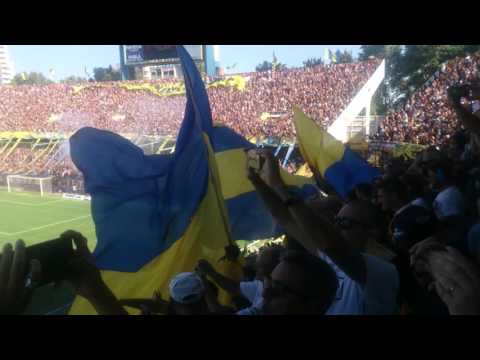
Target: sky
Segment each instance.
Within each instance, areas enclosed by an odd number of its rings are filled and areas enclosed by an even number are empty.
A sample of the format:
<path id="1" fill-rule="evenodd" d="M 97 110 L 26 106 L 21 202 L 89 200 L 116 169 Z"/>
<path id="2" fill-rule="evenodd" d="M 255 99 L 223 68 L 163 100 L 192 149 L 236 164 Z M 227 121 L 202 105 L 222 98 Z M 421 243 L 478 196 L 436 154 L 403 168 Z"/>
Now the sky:
<path id="1" fill-rule="evenodd" d="M 36 71 L 41 72 L 48 76 L 51 68 L 53 71 L 53 77 L 57 80 L 73 75 L 85 77 L 85 67 L 90 74 L 94 67 L 105 67 L 109 65 L 115 66 L 119 64 L 119 50 L 118 45 L 9 45 L 11 59 L 14 64 L 15 73 Z M 235 45 L 220 45 L 220 62 L 227 72 L 247 72 L 254 71 L 256 65 L 266 60 L 271 60 L 274 51 L 278 61 L 290 66 L 301 66 L 304 60 L 314 57 L 323 58 L 325 48 L 351 51 L 355 57 L 361 45 Z M 233 69 L 227 71 L 227 67 L 237 64 Z"/>

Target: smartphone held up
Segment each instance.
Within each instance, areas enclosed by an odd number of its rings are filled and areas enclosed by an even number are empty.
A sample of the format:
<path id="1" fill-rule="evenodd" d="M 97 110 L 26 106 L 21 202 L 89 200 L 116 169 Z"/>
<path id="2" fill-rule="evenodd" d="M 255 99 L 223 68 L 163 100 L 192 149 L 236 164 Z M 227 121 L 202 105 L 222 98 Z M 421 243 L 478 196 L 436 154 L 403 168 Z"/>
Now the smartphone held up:
<path id="1" fill-rule="evenodd" d="M 65 238 L 58 238 L 26 247 L 26 259 L 27 263 L 34 259 L 38 260 L 42 266 L 41 278 L 38 284 L 40 286 L 64 280 L 67 269 L 69 259 L 70 260 L 74 253 L 73 243 L 71 239 Z M 25 269 L 25 277 L 29 270 L 27 266 Z M 0 260 L 1 258 L 3 254 L 0 254 Z"/>

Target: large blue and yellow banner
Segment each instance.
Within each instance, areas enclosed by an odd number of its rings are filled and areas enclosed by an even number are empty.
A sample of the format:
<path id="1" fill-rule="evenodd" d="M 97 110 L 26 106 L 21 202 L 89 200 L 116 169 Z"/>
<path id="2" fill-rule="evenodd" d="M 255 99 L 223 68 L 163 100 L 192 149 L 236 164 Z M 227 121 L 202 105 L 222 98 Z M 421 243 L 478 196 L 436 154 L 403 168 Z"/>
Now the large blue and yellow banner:
<path id="1" fill-rule="evenodd" d="M 160 291 L 164 298 L 168 299 L 168 283 L 173 276 L 182 271 L 193 271 L 199 259 L 205 258 L 215 264 L 224 253 L 224 247 L 229 244 L 230 236 L 225 211 L 219 198 L 221 190 L 212 170 L 213 155 L 209 155 L 209 133 L 211 125 L 210 109 L 203 84 L 193 62 L 183 48 L 179 47 L 178 51 L 184 67 L 187 96 L 186 112 L 173 156 L 157 155 L 145 156 L 140 149 L 127 140 L 113 133 L 90 128 L 81 129 L 70 139 L 72 159 L 80 170 L 84 173 L 86 190 L 92 195 L 92 214 L 96 227 L 98 243 L 93 255 L 105 281 L 117 297 L 150 298 L 155 290 Z M 95 311 L 85 299 L 77 297 L 71 309 L 71 314 L 91 314 Z"/>
<path id="2" fill-rule="evenodd" d="M 237 264 L 217 263 L 224 254 L 224 247 L 233 241 L 266 238 L 282 233 L 247 179 L 245 150 L 255 146 L 229 128 L 213 126 L 208 99 L 203 82 L 192 60 L 182 46 L 177 48 L 183 66 L 187 100 L 185 115 L 176 144 L 175 152 L 171 155 L 145 155 L 141 149 L 119 135 L 106 131 L 90 128 L 82 128 L 70 138 L 71 156 L 78 169 L 84 174 L 86 191 L 92 195 L 91 207 L 98 240 L 94 255 L 106 283 L 119 298 L 149 298 L 158 290 L 168 300 L 168 283 L 173 276 L 180 272 L 194 270 L 199 259 L 207 259 L 225 274 L 238 274 Z M 316 191 L 310 179 L 293 176 L 283 171 L 284 180 L 306 197 Z M 71 314 L 91 314 L 95 311 L 85 299 L 77 297 L 71 309 Z M 223 303 L 229 299 L 222 294 Z"/>

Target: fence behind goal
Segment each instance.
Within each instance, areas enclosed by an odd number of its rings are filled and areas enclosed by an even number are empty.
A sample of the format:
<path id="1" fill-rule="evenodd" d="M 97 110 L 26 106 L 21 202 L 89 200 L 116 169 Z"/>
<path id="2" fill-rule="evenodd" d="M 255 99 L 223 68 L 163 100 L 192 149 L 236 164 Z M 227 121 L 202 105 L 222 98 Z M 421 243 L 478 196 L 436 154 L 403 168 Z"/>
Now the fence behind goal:
<path id="1" fill-rule="evenodd" d="M 36 177 L 17 175 L 8 175 L 6 179 L 8 192 L 21 191 L 35 192 L 39 192 L 41 196 L 47 193 L 52 193 L 52 181 L 53 177 Z"/>

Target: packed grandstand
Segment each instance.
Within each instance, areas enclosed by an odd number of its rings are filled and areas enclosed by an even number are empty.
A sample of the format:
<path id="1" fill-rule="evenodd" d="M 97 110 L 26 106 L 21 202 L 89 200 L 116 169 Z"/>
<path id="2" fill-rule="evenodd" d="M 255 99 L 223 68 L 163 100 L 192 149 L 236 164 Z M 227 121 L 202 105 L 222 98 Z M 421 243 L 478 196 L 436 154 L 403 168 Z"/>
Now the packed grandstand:
<path id="1" fill-rule="evenodd" d="M 1 183 L 5 185 L 6 175 L 53 176 L 53 191 L 58 192 L 83 192 L 82 176 L 70 160 L 65 145 L 69 135 L 83 126 L 91 126 L 125 135 L 139 145 L 150 144 L 149 153 L 158 153 L 173 146 L 168 139 L 175 138 L 184 115 L 185 99 L 183 83 L 169 80 L 155 81 L 91 82 L 74 85 L 56 84 L 41 86 L 0 86 L 0 155 L 2 162 L 0 169 Z M 227 126 L 249 139 L 276 139 L 280 143 L 294 138 L 292 103 L 298 106 L 324 129 L 332 124 L 370 77 L 380 63 L 381 59 L 371 59 L 367 61 L 344 64 L 318 65 L 313 67 L 238 74 L 222 80 L 210 81 L 207 86 L 214 122 Z M 438 143 L 449 138 L 455 130 L 454 112 L 447 105 L 446 88 L 450 85 L 469 81 L 477 76 L 480 57 L 479 53 L 463 58 L 457 58 L 442 65 L 432 78 L 407 101 L 403 107 L 386 115 L 376 134 L 371 134 L 372 139 L 384 142 L 398 142 L 424 145 Z M 295 172 L 300 164 L 293 159 L 286 166 L 289 171 Z"/>
<path id="2" fill-rule="evenodd" d="M 177 48 L 188 90 L 181 81 L 149 81 L 85 82 L 73 85 L 57 84 L 42 86 L 0 86 L 0 181 L 10 190 L 13 183 L 30 191 L 39 184 L 42 196 L 44 190 L 64 193 L 41 198 L 35 194 L 2 192 L 3 225 L 0 234 L 6 239 L 0 261 L 0 314 L 31 313 L 125 315 L 129 314 L 206 315 L 431 315 L 480 315 L 480 52 L 454 58 L 440 65 L 428 81 L 405 97 L 395 99 L 396 108 L 387 110 L 372 127 L 370 108 L 372 97 L 384 77 L 385 61 L 371 57 L 365 61 L 231 75 L 205 81 L 214 123 L 227 126 L 249 140 L 250 144 L 226 129 L 213 128 L 200 74 L 187 51 L 181 45 Z M 20 235 L 42 242 L 43 254 L 32 255 L 33 242 L 17 241 L 13 247 L 8 241 Z M 147 156 L 120 137 L 93 128 L 109 130 L 124 136 L 148 154 L 172 153 L 176 156 Z M 65 281 L 70 295 L 53 302 L 53 293 Z M 334 138 L 337 125 L 348 132 L 347 145 Z M 45 300 L 45 311 L 26 308 L 37 300 Z M 414 83 L 411 71 L 402 85 L 423 84 L 427 76 Z M 367 118 L 356 135 L 350 131 L 361 118 Z M 308 173 L 308 177 L 286 175 L 280 166 L 295 174 Z M 84 196 L 83 172 L 90 196 Z M 48 296 L 30 297 L 42 289 Z M 88 245 L 96 238 L 93 255 Z"/>

